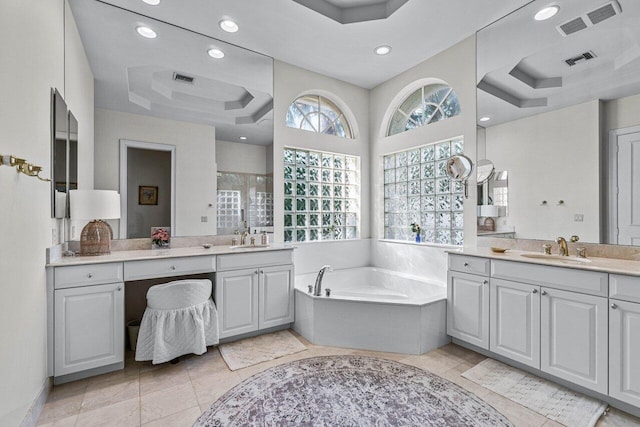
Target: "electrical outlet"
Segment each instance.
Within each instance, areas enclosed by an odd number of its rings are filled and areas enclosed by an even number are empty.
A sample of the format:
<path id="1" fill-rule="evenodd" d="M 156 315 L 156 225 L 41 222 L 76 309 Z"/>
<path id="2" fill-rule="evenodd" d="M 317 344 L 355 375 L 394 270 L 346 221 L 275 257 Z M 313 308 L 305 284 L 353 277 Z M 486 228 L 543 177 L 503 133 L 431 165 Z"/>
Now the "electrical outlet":
<path id="1" fill-rule="evenodd" d="M 206 216 L 201 216 L 201 222 L 204 223 L 208 222 L 208 217 Z"/>
<path id="2" fill-rule="evenodd" d="M 584 214 L 574 214 L 574 222 L 583 222 L 584 220 Z"/>

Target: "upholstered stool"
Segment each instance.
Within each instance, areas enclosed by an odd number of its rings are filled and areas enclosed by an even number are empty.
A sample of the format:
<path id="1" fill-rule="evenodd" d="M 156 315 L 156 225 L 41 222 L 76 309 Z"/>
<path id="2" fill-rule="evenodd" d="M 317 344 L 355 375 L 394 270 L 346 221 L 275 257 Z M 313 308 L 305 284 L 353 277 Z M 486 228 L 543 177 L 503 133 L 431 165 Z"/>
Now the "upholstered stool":
<path id="1" fill-rule="evenodd" d="M 181 280 L 151 287 L 147 293 L 147 304 L 141 324 L 138 338 L 135 359 L 139 361 L 151 360 L 153 364 L 157 364 L 170 361 L 182 355 L 193 353 L 200 355 L 207 351 L 207 346 L 217 344 L 219 340 L 217 312 L 215 305 L 211 297 L 212 289 L 212 284 L 209 279 L 201 280 Z"/>

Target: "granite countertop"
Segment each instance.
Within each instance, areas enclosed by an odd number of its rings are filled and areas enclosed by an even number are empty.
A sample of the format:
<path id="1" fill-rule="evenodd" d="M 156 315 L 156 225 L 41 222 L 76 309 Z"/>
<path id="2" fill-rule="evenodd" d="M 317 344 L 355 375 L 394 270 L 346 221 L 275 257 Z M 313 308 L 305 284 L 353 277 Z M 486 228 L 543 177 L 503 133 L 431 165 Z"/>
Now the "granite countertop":
<path id="1" fill-rule="evenodd" d="M 62 257 L 46 264 L 47 267 L 66 266 L 130 261 L 184 257 L 231 254 L 250 253 L 294 249 L 295 246 L 288 244 L 272 244 L 265 247 L 259 246 L 253 247 L 249 246 L 233 248 L 225 245 L 220 245 L 212 246 L 208 249 L 201 246 L 194 247 L 172 248 L 168 249 L 112 251 L 110 255 Z"/>
<path id="2" fill-rule="evenodd" d="M 451 254 L 455 254 L 518 262 L 576 269 L 628 275 L 640 276 L 640 261 L 609 258 L 589 257 L 585 259 L 589 262 L 582 262 L 574 256 L 565 257 L 561 260 L 554 259 L 534 258 L 526 258 L 523 254 L 542 254 L 538 252 L 525 251 L 513 249 L 508 249 L 503 253 L 493 252 L 490 248 L 484 247 L 468 248 L 446 251 Z"/>

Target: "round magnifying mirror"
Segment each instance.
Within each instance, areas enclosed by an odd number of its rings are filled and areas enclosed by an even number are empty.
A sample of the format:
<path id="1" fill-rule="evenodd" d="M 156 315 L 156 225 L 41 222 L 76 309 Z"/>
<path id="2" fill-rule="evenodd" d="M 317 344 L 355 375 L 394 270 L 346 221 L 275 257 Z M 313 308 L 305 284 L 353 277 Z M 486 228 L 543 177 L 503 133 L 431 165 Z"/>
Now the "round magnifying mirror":
<path id="1" fill-rule="evenodd" d="M 495 169 L 493 164 L 490 160 L 486 159 L 478 160 L 477 167 L 477 184 L 480 185 L 486 182 L 493 176 Z"/>
<path id="2" fill-rule="evenodd" d="M 458 180 L 466 180 L 470 175 L 472 171 L 473 167 L 472 161 L 467 157 L 461 154 L 450 156 L 445 165 L 447 175 L 453 179 Z"/>

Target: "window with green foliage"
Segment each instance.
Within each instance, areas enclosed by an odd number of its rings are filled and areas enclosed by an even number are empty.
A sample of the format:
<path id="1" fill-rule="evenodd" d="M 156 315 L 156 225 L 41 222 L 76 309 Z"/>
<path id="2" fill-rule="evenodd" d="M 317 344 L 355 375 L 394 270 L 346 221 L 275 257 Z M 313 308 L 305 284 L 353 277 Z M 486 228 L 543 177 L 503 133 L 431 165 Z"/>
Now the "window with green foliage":
<path id="1" fill-rule="evenodd" d="M 424 86 L 414 92 L 403 101 L 393 115 L 389 124 L 387 136 L 393 135 L 455 116 L 460 114 L 461 110 L 458 98 L 452 88 L 444 84 L 433 84 Z"/>
<path id="2" fill-rule="evenodd" d="M 287 112 L 286 119 L 286 126 L 319 133 L 334 135 L 340 137 L 353 139 L 353 137 L 350 125 L 343 113 L 332 101 L 324 97 L 316 95 L 305 95 L 296 99 L 290 106 Z"/>
<path id="3" fill-rule="evenodd" d="M 415 240 L 414 224 L 419 225 L 422 242 L 453 245 L 463 245 L 463 219 L 464 187 L 461 182 L 450 179 L 446 172 L 446 162 L 451 155 L 463 153 L 464 145 L 462 138 L 458 138 L 387 155 L 383 157 L 384 180 L 384 237 L 388 239 L 403 240 Z"/>
<path id="4" fill-rule="evenodd" d="M 284 153 L 284 242 L 291 242 L 354 239 L 359 238 L 360 204 L 360 157 L 310 150 L 285 148 Z"/>

